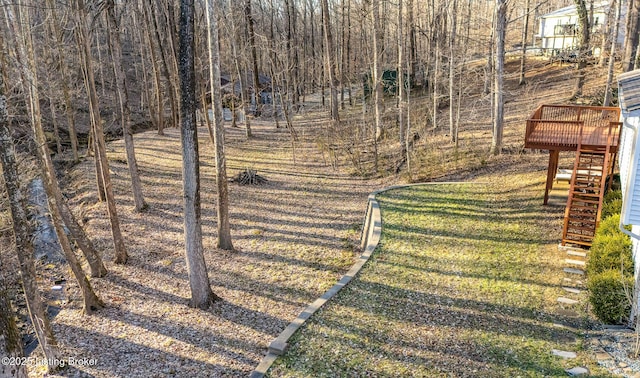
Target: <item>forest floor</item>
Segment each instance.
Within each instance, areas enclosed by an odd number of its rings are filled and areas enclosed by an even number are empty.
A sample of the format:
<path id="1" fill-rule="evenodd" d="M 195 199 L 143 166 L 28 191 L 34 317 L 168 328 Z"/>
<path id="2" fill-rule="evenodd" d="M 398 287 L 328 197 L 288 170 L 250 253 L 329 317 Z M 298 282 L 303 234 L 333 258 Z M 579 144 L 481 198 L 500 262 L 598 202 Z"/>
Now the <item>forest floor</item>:
<path id="1" fill-rule="evenodd" d="M 128 175 L 121 141 L 109 145 L 109 154 L 122 229 L 130 256 L 127 265 L 109 264 L 113 260 L 108 221 L 102 204 L 96 201 L 92 161 L 86 160 L 70 172 L 67 189 L 71 203 L 108 264 L 109 274 L 105 278 L 91 279 L 95 289 L 108 306 L 91 316 L 81 316 L 79 294 L 72 284 L 67 289 L 70 301 L 54 319 L 54 330 L 69 357 L 81 356 L 98 359 L 98 365 L 78 368 L 91 375 L 102 377 L 129 376 L 245 376 L 253 370 L 263 356 L 269 343 L 305 305 L 322 294 L 351 266 L 358 251 L 359 230 L 368 193 L 384 184 L 381 180 L 364 180 L 341 173 L 326 165 L 313 140 L 313 123 L 297 123 L 299 141 L 294 162 L 288 130 L 275 128 L 272 123 L 253 121 L 253 139 L 246 140 L 242 129 L 227 129 L 228 177 L 249 167 L 268 180 L 266 184 L 243 186 L 230 182 L 231 229 L 236 252 L 216 250 L 214 157 L 212 145 L 204 128 L 200 129 L 202 215 L 205 255 L 213 290 L 222 299 L 207 312 L 188 307 L 189 290 L 184 253 L 182 216 L 180 139 L 178 129 L 167 129 L 165 137 L 149 131 L 135 136 L 138 161 L 149 208 L 145 213 L 135 213 L 129 196 Z"/>
<path id="2" fill-rule="evenodd" d="M 135 135 L 136 149 L 145 196 L 150 208 L 144 213 L 134 213 L 122 141 L 109 143 L 109 156 L 121 225 L 131 260 L 125 265 L 113 265 L 113 250 L 104 204 L 97 202 L 91 158 L 65 172 L 65 192 L 84 227 L 105 258 L 110 274 L 90 281 L 107 306 L 90 316 L 82 316 L 78 288 L 68 281 L 61 312 L 53 319 L 54 329 L 66 357 L 96 359 L 96 365 L 67 367 L 62 376 L 128 377 L 213 376 L 247 376 L 264 356 L 268 345 L 300 311 L 329 288 L 349 269 L 358 253 L 359 232 L 369 192 L 407 179 L 402 175 L 363 179 L 354 175 L 348 158 L 342 156 L 334 167 L 319 146 L 318 136 L 326 125 L 326 116 L 314 108 L 294 120 L 299 139 L 293 145 L 287 128 L 276 129 L 272 121 L 252 121 L 254 138 L 246 139 L 243 129 L 227 127 L 228 177 L 250 167 L 268 180 L 264 185 L 246 186 L 230 183 L 231 231 L 236 252 L 216 250 L 214 160 L 212 146 L 205 128 L 200 129 L 202 215 L 205 255 L 213 290 L 223 299 L 206 311 L 190 308 L 182 225 L 181 168 L 179 130 L 167 129 L 164 137 L 150 131 Z M 511 173 L 535 176 L 527 191 L 537 197 L 543 191 L 547 155 L 543 153 L 521 153 L 525 119 L 539 103 L 566 103 L 573 73 L 570 67 L 540 65 L 532 70 L 529 86 L 509 85 L 505 134 L 505 154 L 494 158 L 487 155 L 490 138 L 486 96 L 471 93 L 465 100 L 460 148 L 454 151 L 443 132 L 424 133 L 415 162 L 413 179 L 495 180 L 513 180 Z M 560 229 L 549 239 L 548 245 L 556 245 Z M 32 376 L 43 374 L 34 370 Z"/>

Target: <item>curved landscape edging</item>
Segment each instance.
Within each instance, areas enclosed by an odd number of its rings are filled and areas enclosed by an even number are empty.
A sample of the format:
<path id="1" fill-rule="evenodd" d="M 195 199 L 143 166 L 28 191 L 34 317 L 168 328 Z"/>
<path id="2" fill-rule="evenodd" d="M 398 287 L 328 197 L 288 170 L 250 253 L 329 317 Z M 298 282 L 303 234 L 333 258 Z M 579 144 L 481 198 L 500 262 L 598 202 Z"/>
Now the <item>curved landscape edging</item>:
<path id="1" fill-rule="evenodd" d="M 379 194 L 391 190 L 415 186 L 432 185 L 463 184 L 471 184 L 463 182 L 430 182 L 426 183 L 421 183 L 398 185 L 391 186 L 369 193 L 367 209 L 365 214 L 361 236 L 361 245 L 363 252 L 347 273 L 332 287 L 312 303 L 304 310 L 282 331 L 278 337 L 271 342 L 268 348 L 268 352 L 250 376 L 252 378 L 260 378 L 264 376 L 268 370 L 278 357 L 284 354 L 288 346 L 288 341 L 293 335 L 310 317 L 354 278 L 368 260 L 380 241 L 382 226 L 380 207 L 376 197 Z"/>

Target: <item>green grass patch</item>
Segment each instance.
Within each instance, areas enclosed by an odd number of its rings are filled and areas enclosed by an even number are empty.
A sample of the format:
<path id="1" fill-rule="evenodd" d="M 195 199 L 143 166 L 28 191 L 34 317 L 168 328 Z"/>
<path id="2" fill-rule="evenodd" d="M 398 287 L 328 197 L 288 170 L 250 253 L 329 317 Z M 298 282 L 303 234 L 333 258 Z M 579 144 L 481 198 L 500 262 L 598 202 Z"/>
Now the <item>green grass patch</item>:
<path id="1" fill-rule="evenodd" d="M 414 187 L 391 191 L 379 196 L 383 221 L 383 233 L 378 249 L 356 279 L 310 320 L 292 339 L 289 351 L 275 363 L 269 373 L 275 377 L 438 376 L 525 377 L 566 376 L 564 369 L 581 364 L 589 365 L 588 358 L 576 342 L 577 335 L 570 330 L 554 327 L 553 322 L 569 320 L 552 314 L 558 308 L 555 299 L 562 294 L 562 257 L 556 248 L 561 230 L 561 212 L 542 206 L 543 182 L 535 175 L 519 175 L 505 184 L 503 180 L 488 184 L 440 185 Z M 552 356 L 551 349 L 574 350 L 580 355 L 577 360 L 568 361 Z M 590 366 L 593 373 L 598 374 L 598 367 Z"/>

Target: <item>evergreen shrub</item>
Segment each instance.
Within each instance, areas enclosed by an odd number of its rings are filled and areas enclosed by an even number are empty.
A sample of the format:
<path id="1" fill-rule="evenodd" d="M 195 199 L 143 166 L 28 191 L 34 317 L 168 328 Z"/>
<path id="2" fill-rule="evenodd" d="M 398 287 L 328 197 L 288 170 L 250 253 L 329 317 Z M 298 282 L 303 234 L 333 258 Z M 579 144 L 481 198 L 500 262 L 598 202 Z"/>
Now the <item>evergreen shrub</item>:
<path id="1" fill-rule="evenodd" d="M 589 300 L 592 306 L 592 311 L 599 320 L 607 324 L 623 324 L 627 321 L 630 314 L 631 306 L 631 302 L 629 298 L 633 289 L 633 276 L 626 275 L 622 275 L 619 269 L 610 269 L 597 274 L 591 275 L 588 280 Z"/>

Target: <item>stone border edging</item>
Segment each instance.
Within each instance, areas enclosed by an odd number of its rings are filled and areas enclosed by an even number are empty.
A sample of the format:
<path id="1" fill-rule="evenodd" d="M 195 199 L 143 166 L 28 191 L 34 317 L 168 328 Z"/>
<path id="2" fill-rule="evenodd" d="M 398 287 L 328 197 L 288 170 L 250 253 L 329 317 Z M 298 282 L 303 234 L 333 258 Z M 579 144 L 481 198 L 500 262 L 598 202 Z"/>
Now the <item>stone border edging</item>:
<path id="1" fill-rule="evenodd" d="M 382 226 L 381 216 L 379 204 L 375 197 L 379 194 L 391 190 L 415 186 L 430 185 L 463 184 L 481 184 L 479 183 L 457 182 L 428 182 L 426 183 L 420 183 L 390 186 L 370 193 L 368 197 L 368 204 L 363 223 L 363 227 L 361 235 L 361 246 L 364 250 L 352 267 L 338 282 L 312 303 L 304 310 L 281 332 L 279 336 L 270 343 L 268 348 L 268 352 L 254 371 L 250 374 L 250 378 L 262 378 L 278 357 L 284 354 L 288 346 L 288 341 L 293 335 L 304 323 L 308 319 L 329 300 L 334 296 L 355 277 L 369 259 L 379 242 L 381 236 Z"/>

